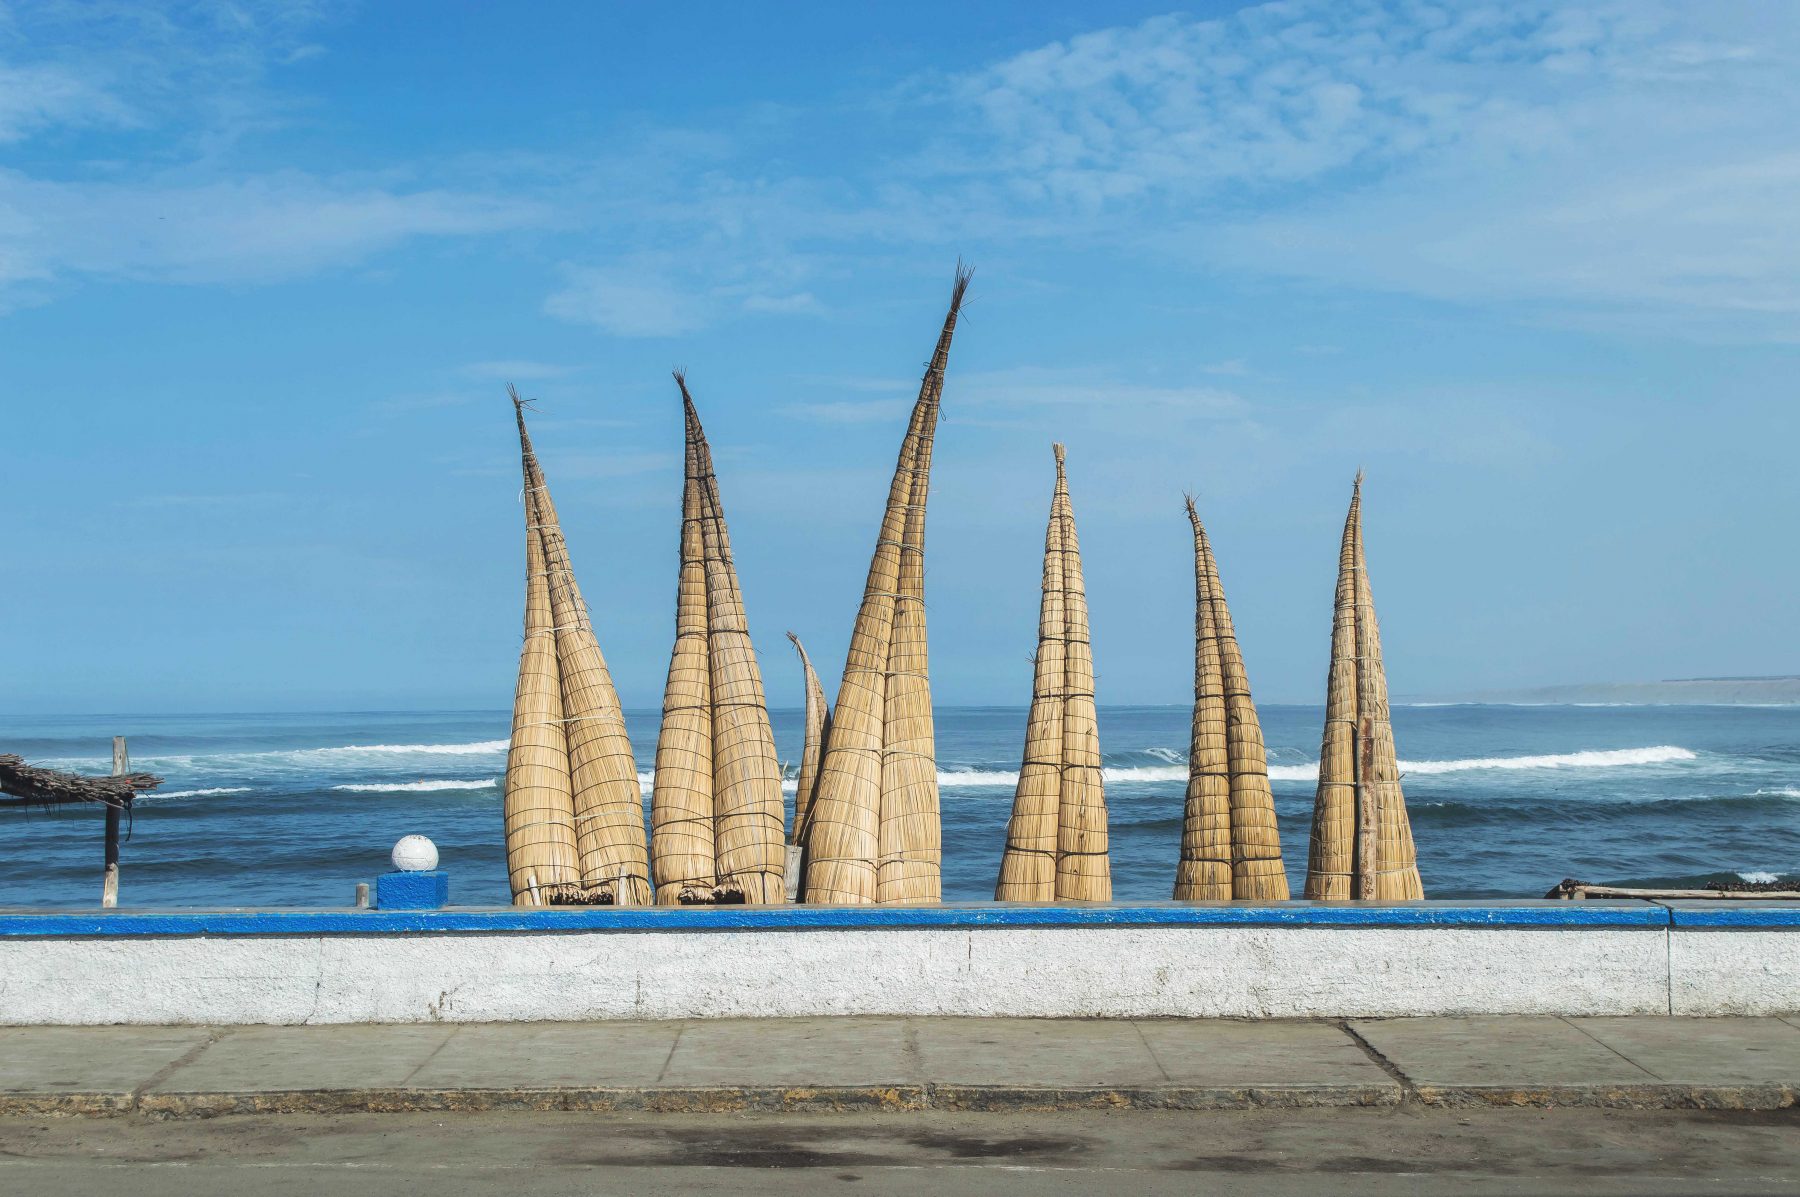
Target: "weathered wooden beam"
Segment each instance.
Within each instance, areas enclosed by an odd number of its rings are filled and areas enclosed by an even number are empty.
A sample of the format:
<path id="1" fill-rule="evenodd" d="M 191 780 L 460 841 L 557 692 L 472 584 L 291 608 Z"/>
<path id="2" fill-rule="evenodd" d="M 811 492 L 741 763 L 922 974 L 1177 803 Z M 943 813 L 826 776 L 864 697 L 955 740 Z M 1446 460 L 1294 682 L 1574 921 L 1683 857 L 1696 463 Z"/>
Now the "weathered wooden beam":
<path id="1" fill-rule="evenodd" d="M 1634 888 L 1582 883 L 1569 880 L 1561 883 L 1546 894 L 1545 898 L 1570 900 L 1603 899 L 1676 900 L 1710 900 L 1733 901 L 1758 900 L 1800 900 L 1800 890 L 1781 890 L 1749 887 L 1742 889 L 1674 889 Z"/>

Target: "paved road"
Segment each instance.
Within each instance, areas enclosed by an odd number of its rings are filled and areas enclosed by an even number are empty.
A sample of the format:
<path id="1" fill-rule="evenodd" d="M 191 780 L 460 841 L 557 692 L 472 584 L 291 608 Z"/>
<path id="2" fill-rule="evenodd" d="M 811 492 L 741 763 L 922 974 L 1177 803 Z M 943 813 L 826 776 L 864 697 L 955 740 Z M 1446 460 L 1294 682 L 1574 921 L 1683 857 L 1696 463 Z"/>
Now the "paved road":
<path id="1" fill-rule="evenodd" d="M 0 1193 L 49 1197 L 116 1193 L 142 1197 L 330 1193 L 536 1196 L 630 1194 L 634 1197 L 715 1192 L 798 1197 L 813 1193 L 1068 1194 L 1408 1194 L 1789 1194 L 1800 1190 L 1800 1109 L 1752 1112 L 1408 1108 L 1167 1112 L 658 1115 L 534 1112 L 455 1114 L 258 1115 L 175 1121 L 126 1118 L 0 1118 Z"/>

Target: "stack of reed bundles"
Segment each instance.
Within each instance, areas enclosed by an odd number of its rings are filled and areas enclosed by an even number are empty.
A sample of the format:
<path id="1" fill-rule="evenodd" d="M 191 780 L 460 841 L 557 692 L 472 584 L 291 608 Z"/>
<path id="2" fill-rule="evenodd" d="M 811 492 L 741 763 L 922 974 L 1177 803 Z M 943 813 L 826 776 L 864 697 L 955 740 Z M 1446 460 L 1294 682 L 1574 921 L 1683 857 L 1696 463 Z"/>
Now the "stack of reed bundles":
<path id="1" fill-rule="evenodd" d="M 1194 540 L 1196 588 L 1195 657 L 1195 693 L 1181 852 L 1173 893 L 1176 900 L 1286 900 L 1289 894 L 1267 769 L 1266 750 L 1240 650 L 1208 537 L 1191 496 L 1186 505 Z"/>
<path id="2" fill-rule="evenodd" d="M 785 855 L 782 783 L 759 670 L 750 637 L 710 449 L 682 372 L 675 373 L 685 414 L 686 456 L 675 643 L 669 668 L 653 786 L 651 846 L 658 904 L 735 902 L 778 903 L 785 899 Z"/>
<path id="3" fill-rule="evenodd" d="M 1358 472 L 1341 544 L 1320 769 L 1304 895 L 1310 899 L 1410 900 L 1423 898 L 1413 839 L 1400 784 L 1379 635 L 1365 559 L 1360 516 L 1361 476 Z"/>
<path id="4" fill-rule="evenodd" d="M 516 904 L 645 904 L 651 895 L 640 788 L 618 697 L 595 636 L 587 606 L 576 581 L 554 506 L 523 417 L 524 401 L 509 387 L 520 437 L 527 517 L 527 594 L 526 627 L 503 801 L 510 877 Z"/>
<path id="5" fill-rule="evenodd" d="M 923 594 L 925 521 L 932 449 L 950 346 L 970 274 L 959 263 L 948 313 L 921 385 L 899 456 L 847 656 L 844 674 L 808 818 L 804 895 L 806 902 L 858 904 L 938 900 L 941 896 L 941 837 Z"/>
<path id="6" fill-rule="evenodd" d="M 1098 741 L 1092 658 L 1080 547 L 1066 478 L 1064 446 L 1055 444 L 1056 482 L 1046 531 L 1038 650 L 1034 662 L 1033 694 L 1020 773 L 995 895 L 999 901 L 1104 901 L 1111 898 L 1107 819 Z"/>
<path id="7" fill-rule="evenodd" d="M 797 774 L 793 824 L 790 831 L 789 843 L 799 845 L 805 843 L 807 822 L 816 793 L 823 747 L 830 733 L 831 717 L 821 683 L 805 647 L 794 632 L 788 631 L 787 636 L 797 652 L 803 672 L 804 690 L 804 730 L 803 751 Z"/>

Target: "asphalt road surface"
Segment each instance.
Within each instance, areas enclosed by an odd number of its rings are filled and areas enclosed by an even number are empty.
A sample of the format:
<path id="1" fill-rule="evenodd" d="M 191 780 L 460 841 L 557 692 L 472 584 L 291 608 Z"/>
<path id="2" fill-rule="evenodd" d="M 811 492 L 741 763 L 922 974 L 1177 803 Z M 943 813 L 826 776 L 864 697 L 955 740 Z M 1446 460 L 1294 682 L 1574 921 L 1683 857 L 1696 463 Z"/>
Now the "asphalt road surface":
<path id="1" fill-rule="evenodd" d="M 1019 1194 L 1413 1194 L 1768 1194 L 1800 1192 L 1800 1108 L 1761 1113 L 1563 1109 L 1432 1110 L 1411 1108 L 1222 1112 L 953 1113 L 785 1115 L 685 1115 L 561 1113 L 282 1115 L 167 1121 L 139 1118 L 0 1118 L 0 1194 L 39 1197 L 115 1193 L 143 1197 L 209 1197 L 214 1194 L 292 1194 L 575 1195 L 890 1193 Z"/>

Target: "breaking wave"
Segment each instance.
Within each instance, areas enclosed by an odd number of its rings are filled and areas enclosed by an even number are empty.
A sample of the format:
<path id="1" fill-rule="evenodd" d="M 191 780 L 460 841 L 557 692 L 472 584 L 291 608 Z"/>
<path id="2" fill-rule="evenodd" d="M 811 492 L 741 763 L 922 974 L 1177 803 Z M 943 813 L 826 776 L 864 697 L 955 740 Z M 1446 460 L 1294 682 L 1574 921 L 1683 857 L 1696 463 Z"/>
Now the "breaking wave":
<path id="1" fill-rule="evenodd" d="M 365 793 L 403 792 L 429 792 L 491 789 L 499 784 L 499 778 L 482 780 L 425 780 L 406 782 L 393 782 L 342 784 L 331 787 L 334 791 Z"/>
<path id="2" fill-rule="evenodd" d="M 285 752 L 273 752 L 266 755 L 319 758 L 363 754 L 411 754 L 444 756 L 504 753 L 509 749 L 509 740 L 489 740 L 485 741 L 450 744 L 390 744 L 358 745 L 292 750 Z"/>
<path id="3" fill-rule="evenodd" d="M 1404 775 L 1441 774 L 1483 770 L 1512 770 L 1628 767 L 1671 763 L 1697 759 L 1697 753 L 1683 747 L 1664 745 L 1643 748 L 1587 751 L 1563 754 L 1398 762 Z M 1104 767 L 1101 774 L 1106 782 L 1151 782 L 1186 781 L 1188 772 L 1185 762 L 1173 765 Z M 939 772 L 940 787 L 1015 786 L 1019 772 L 1004 770 L 954 769 Z M 1313 781 L 1318 777 L 1318 763 L 1268 766 L 1270 779 L 1281 781 Z M 1800 797 L 1800 791 L 1789 789 L 1781 793 Z"/>

